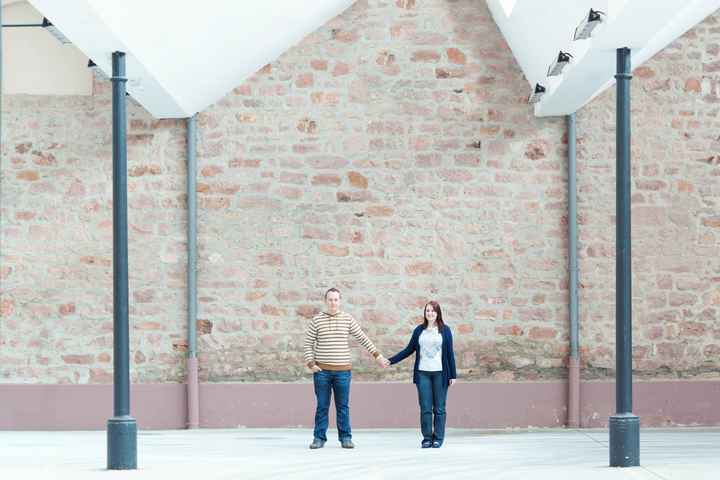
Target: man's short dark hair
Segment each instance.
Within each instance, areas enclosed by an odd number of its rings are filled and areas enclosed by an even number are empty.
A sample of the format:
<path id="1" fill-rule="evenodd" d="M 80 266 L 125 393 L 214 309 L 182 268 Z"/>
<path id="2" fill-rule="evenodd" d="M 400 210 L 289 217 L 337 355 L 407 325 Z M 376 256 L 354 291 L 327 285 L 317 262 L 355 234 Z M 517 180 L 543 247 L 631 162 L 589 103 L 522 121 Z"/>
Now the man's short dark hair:
<path id="1" fill-rule="evenodd" d="M 340 291 L 337 288 L 333 287 L 329 289 L 325 292 L 324 298 L 327 299 L 329 293 L 333 292 L 337 292 L 340 297 L 341 295 Z"/>

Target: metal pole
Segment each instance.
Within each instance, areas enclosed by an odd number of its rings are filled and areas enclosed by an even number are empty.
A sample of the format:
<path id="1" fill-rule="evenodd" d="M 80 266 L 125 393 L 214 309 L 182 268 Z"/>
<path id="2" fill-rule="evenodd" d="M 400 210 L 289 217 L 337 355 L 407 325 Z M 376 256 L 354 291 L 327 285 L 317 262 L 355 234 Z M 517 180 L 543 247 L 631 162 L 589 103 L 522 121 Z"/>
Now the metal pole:
<path id="1" fill-rule="evenodd" d="M 188 287 L 188 345 L 187 368 L 187 382 L 188 428 L 193 429 L 199 427 L 199 387 L 197 353 L 197 337 L 196 332 L 197 310 L 197 241 L 196 163 L 197 116 L 194 115 L 187 120 L 187 184 L 188 226 L 187 231 L 188 253 L 187 277 Z"/>
<path id="2" fill-rule="evenodd" d="M 2 25 L 3 28 L 11 28 L 15 27 L 16 28 L 37 27 L 41 27 L 45 26 L 41 23 L 37 24 L 12 24 Z"/>
<path id="3" fill-rule="evenodd" d="M 609 418 L 610 448 L 610 466 L 626 467 L 639 465 L 639 417 L 632 413 L 632 347 L 631 288 L 631 225 L 630 196 L 631 192 L 630 157 L 630 85 L 631 73 L 630 48 L 618 48 L 617 53 L 617 74 L 615 75 L 617 87 L 616 168 L 616 414 Z"/>
<path id="4" fill-rule="evenodd" d="M 125 54 L 121 52 L 113 52 L 112 57 L 113 158 L 113 252 L 114 346 L 114 417 L 108 420 L 107 441 L 107 468 L 113 470 L 137 469 L 137 427 L 136 420 L 130 416 L 129 343 L 128 261 L 127 192 L 127 148 L 126 137 L 127 131 Z"/>
<path id="5" fill-rule="evenodd" d="M 576 115 L 573 113 L 567 116 L 568 144 L 568 231 L 569 243 L 568 247 L 569 263 L 569 284 L 570 346 L 570 353 L 568 375 L 568 427 L 575 428 L 580 427 L 580 387 L 579 337 L 578 316 L 578 294 L 577 237 L 577 204 L 576 171 Z"/>

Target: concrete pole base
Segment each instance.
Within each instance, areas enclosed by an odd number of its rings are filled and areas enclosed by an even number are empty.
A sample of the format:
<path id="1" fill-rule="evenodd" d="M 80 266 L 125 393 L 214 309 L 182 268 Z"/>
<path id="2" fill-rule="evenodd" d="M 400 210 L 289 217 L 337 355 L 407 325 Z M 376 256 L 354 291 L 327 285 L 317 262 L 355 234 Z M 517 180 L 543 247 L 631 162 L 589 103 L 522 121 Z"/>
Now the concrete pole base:
<path id="1" fill-rule="evenodd" d="M 107 468 L 110 470 L 132 470 L 137 469 L 137 424 L 135 419 L 129 416 L 109 418 L 107 425 Z"/>
<path id="2" fill-rule="evenodd" d="M 610 467 L 631 467 L 640 465 L 640 440 L 639 436 L 640 426 L 639 417 L 631 413 L 612 415 L 609 420 L 609 439 Z"/>

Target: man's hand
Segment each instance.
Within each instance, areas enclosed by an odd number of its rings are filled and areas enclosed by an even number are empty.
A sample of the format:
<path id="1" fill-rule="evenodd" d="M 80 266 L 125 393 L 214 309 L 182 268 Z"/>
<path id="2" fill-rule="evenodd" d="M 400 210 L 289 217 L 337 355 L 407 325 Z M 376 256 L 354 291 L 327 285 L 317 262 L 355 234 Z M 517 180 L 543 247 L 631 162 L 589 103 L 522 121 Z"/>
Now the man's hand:
<path id="1" fill-rule="evenodd" d="M 389 360 L 388 360 L 384 357 L 381 355 L 379 355 L 376 359 L 381 368 L 387 368 L 390 364 Z"/>
<path id="2" fill-rule="evenodd" d="M 316 365 L 314 365 L 311 367 L 310 368 L 313 373 L 316 373 L 322 371 L 322 369 Z"/>
<path id="3" fill-rule="evenodd" d="M 450 379 L 449 381 L 449 385 L 452 386 L 456 383 L 456 379 Z"/>

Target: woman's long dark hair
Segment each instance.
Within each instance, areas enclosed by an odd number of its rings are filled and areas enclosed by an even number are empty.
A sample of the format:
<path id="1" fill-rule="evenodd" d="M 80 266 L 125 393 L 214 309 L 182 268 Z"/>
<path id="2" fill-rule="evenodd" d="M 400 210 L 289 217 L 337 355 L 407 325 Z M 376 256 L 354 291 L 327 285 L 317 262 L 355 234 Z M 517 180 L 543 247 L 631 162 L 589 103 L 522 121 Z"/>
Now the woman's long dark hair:
<path id="1" fill-rule="evenodd" d="M 428 327 L 428 320 L 426 316 L 426 309 L 428 305 L 432 306 L 433 310 L 437 313 L 436 323 L 439 331 L 443 330 L 444 324 L 441 308 L 438 302 L 434 301 L 430 301 L 424 306 L 423 311 L 423 327 L 424 329 Z"/>

